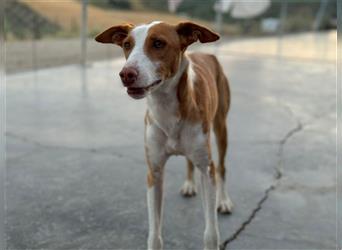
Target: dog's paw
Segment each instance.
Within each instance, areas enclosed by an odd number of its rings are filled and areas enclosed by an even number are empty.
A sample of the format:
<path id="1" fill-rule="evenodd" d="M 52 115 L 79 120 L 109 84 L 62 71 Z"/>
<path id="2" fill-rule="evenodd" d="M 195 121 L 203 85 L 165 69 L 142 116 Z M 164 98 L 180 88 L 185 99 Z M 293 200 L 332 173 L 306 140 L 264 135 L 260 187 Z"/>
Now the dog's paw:
<path id="1" fill-rule="evenodd" d="M 163 241 L 161 237 L 161 236 L 154 235 L 150 235 L 148 238 L 148 243 L 147 241 L 148 248 L 146 249 L 151 250 L 162 250 L 163 248 Z"/>
<path id="2" fill-rule="evenodd" d="M 197 192 L 196 189 L 195 183 L 192 181 L 186 180 L 183 185 L 180 191 L 181 194 L 185 197 L 190 197 L 195 196 Z"/>
<path id="3" fill-rule="evenodd" d="M 218 202 L 217 211 L 222 214 L 231 214 L 233 210 L 234 205 L 233 204 L 229 198 L 225 198 L 227 199 L 223 199 Z"/>

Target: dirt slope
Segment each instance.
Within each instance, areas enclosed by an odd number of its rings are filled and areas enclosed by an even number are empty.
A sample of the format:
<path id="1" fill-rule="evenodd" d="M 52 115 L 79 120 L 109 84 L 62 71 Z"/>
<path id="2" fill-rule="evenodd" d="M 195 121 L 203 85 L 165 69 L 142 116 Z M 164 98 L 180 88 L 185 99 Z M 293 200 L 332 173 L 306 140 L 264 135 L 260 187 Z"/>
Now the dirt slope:
<path id="1" fill-rule="evenodd" d="M 171 23 L 176 23 L 187 19 L 166 13 L 154 12 L 149 11 L 149 12 L 126 11 L 120 10 L 106 10 L 90 5 L 88 7 L 88 26 L 90 31 L 95 30 L 101 30 L 105 27 L 108 27 L 114 24 L 129 22 L 135 24 L 144 23 L 156 20 L 160 20 Z M 76 25 L 80 28 L 81 6 L 80 1 L 72 0 L 65 1 L 43 0 L 39 0 L 35 1 L 29 0 L 18 0 L 22 3 L 28 6 L 53 22 L 54 22 L 66 29 L 70 29 Z M 211 28 L 212 24 L 197 20 L 195 21 Z"/>

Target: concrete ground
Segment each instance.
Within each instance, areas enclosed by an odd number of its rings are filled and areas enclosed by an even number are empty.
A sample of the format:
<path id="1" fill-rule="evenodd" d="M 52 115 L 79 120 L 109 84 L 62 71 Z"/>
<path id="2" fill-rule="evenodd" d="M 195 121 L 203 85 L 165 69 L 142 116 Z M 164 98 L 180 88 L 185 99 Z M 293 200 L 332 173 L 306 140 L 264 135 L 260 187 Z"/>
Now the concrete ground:
<path id="1" fill-rule="evenodd" d="M 128 97 L 118 78 L 118 72 L 124 61 L 118 60 L 93 63 L 85 71 L 76 65 L 7 75 L 7 244 L 9 249 L 145 249 L 148 226 L 145 189 L 146 177 L 143 142 L 143 119 L 145 107 L 145 100 L 136 101 Z M 228 188 L 236 209 L 230 216 L 219 216 L 222 245 L 229 249 L 336 249 L 336 120 L 335 63 L 318 60 L 289 60 L 258 56 L 238 56 L 218 49 L 219 58 L 230 80 L 232 92 L 232 104 L 229 118 Z M 179 190 L 185 177 L 185 160 L 181 157 L 174 157 L 167 163 L 166 170 L 164 222 L 163 232 L 165 249 L 201 249 L 204 226 L 202 209 L 199 195 L 189 200 L 180 196 Z"/>

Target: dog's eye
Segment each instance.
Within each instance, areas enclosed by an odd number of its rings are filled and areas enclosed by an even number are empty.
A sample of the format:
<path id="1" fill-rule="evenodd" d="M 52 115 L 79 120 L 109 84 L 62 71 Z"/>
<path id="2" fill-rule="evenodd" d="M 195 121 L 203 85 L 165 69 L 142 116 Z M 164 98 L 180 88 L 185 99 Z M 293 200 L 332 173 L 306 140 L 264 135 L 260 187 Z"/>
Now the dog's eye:
<path id="1" fill-rule="evenodd" d="M 123 47 L 126 49 L 130 49 L 131 47 L 131 46 L 130 42 L 124 42 Z"/>
<path id="2" fill-rule="evenodd" d="M 165 46 L 165 42 L 164 42 L 160 40 L 154 40 L 153 43 L 153 47 L 157 49 L 160 49 L 164 47 Z"/>

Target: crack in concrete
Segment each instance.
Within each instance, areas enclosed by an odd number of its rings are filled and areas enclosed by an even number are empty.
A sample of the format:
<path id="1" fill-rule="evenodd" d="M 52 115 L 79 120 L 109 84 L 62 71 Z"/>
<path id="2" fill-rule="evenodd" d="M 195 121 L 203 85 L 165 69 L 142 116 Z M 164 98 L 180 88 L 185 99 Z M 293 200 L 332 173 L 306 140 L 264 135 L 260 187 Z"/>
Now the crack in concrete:
<path id="1" fill-rule="evenodd" d="M 293 136 L 295 134 L 303 130 L 304 126 L 300 121 L 300 120 L 297 119 L 297 123 L 296 127 L 295 127 L 289 131 L 288 132 L 279 143 L 278 156 L 278 163 L 276 167 L 275 168 L 276 173 L 275 178 L 277 180 L 281 179 L 283 175 L 283 159 L 284 149 L 285 145 L 289 138 Z"/>
<path id="2" fill-rule="evenodd" d="M 319 119 L 323 118 L 330 114 L 329 110 L 333 107 L 336 107 L 335 104 L 330 106 L 328 110 L 319 114 L 314 116 L 312 120 L 305 123 L 302 123 L 300 119 L 296 116 L 291 107 L 278 101 L 279 105 L 283 107 L 288 111 L 292 118 L 296 120 L 296 126 L 288 131 L 282 139 L 278 143 L 279 147 L 278 152 L 278 161 L 274 171 L 276 171 L 274 179 L 274 183 L 272 184 L 265 190 L 264 194 L 257 204 L 248 217 L 233 234 L 220 245 L 220 250 L 224 250 L 229 244 L 238 238 L 238 237 L 246 228 L 253 220 L 257 214 L 262 208 L 262 206 L 266 201 L 269 197 L 270 193 L 275 190 L 278 186 L 283 175 L 283 164 L 284 158 L 283 160 L 284 150 L 285 146 L 288 140 L 297 133 L 305 129 L 306 126 L 310 125 Z"/>
<path id="3" fill-rule="evenodd" d="M 254 208 L 249 216 L 234 233 L 234 234 L 224 241 L 220 246 L 220 250 L 224 250 L 228 244 L 229 244 L 237 238 L 246 228 L 252 221 L 255 217 L 256 215 L 262 208 L 263 203 L 268 199 L 269 195 L 270 192 L 276 188 L 276 186 L 274 185 L 272 185 L 268 188 L 267 188 L 262 198 L 257 204 L 256 208 Z"/>
<path id="4" fill-rule="evenodd" d="M 220 246 L 220 250 L 224 250 L 228 245 L 239 237 L 239 236 L 253 220 L 257 214 L 262 208 L 263 205 L 269 197 L 270 193 L 275 190 L 278 186 L 283 175 L 283 158 L 284 148 L 287 141 L 295 134 L 303 130 L 304 126 L 301 122 L 295 115 L 291 108 L 286 105 L 281 105 L 288 110 L 291 115 L 296 121 L 297 125 L 293 128 L 288 131 L 282 139 L 278 142 L 279 147 L 278 152 L 278 161 L 274 171 L 276 171 L 274 179 L 274 183 L 269 186 L 264 192 L 264 194 L 261 199 L 257 202 L 256 207 L 253 209 L 248 217 L 230 237 L 223 242 Z"/>
<path id="5" fill-rule="evenodd" d="M 275 102 L 280 106 L 284 108 L 296 122 L 296 126 L 288 131 L 283 138 L 276 143 L 279 145 L 278 154 L 278 161 L 274 171 L 276 171 L 274 179 L 274 183 L 269 186 L 265 191 L 264 194 L 257 204 L 248 217 L 233 234 L 220 245 L 220 249 L 223 250 L 232 242 L 238 238 L 238 237 L 246 228 L 252 222 L 256 215 L 262 208 L 263 203 L 268 199 L 271 192 L 275 190 L 278 186 L 283 175 L 283 163 L 284 159 L 283 158 L 285 145 L 289 139 L 297 133 L 305 129 L 305 127 L 311 125 L 316 121 L 325 117 L 330 114 L 330 110 L 334 108 L 337 109 L 335 104 L 330 105 L 327 110 L 319 114 L 313 116 L 313 119 L 304 123 L 296 116 L 294 112 L 290 106 L 279 101 Z"/>

